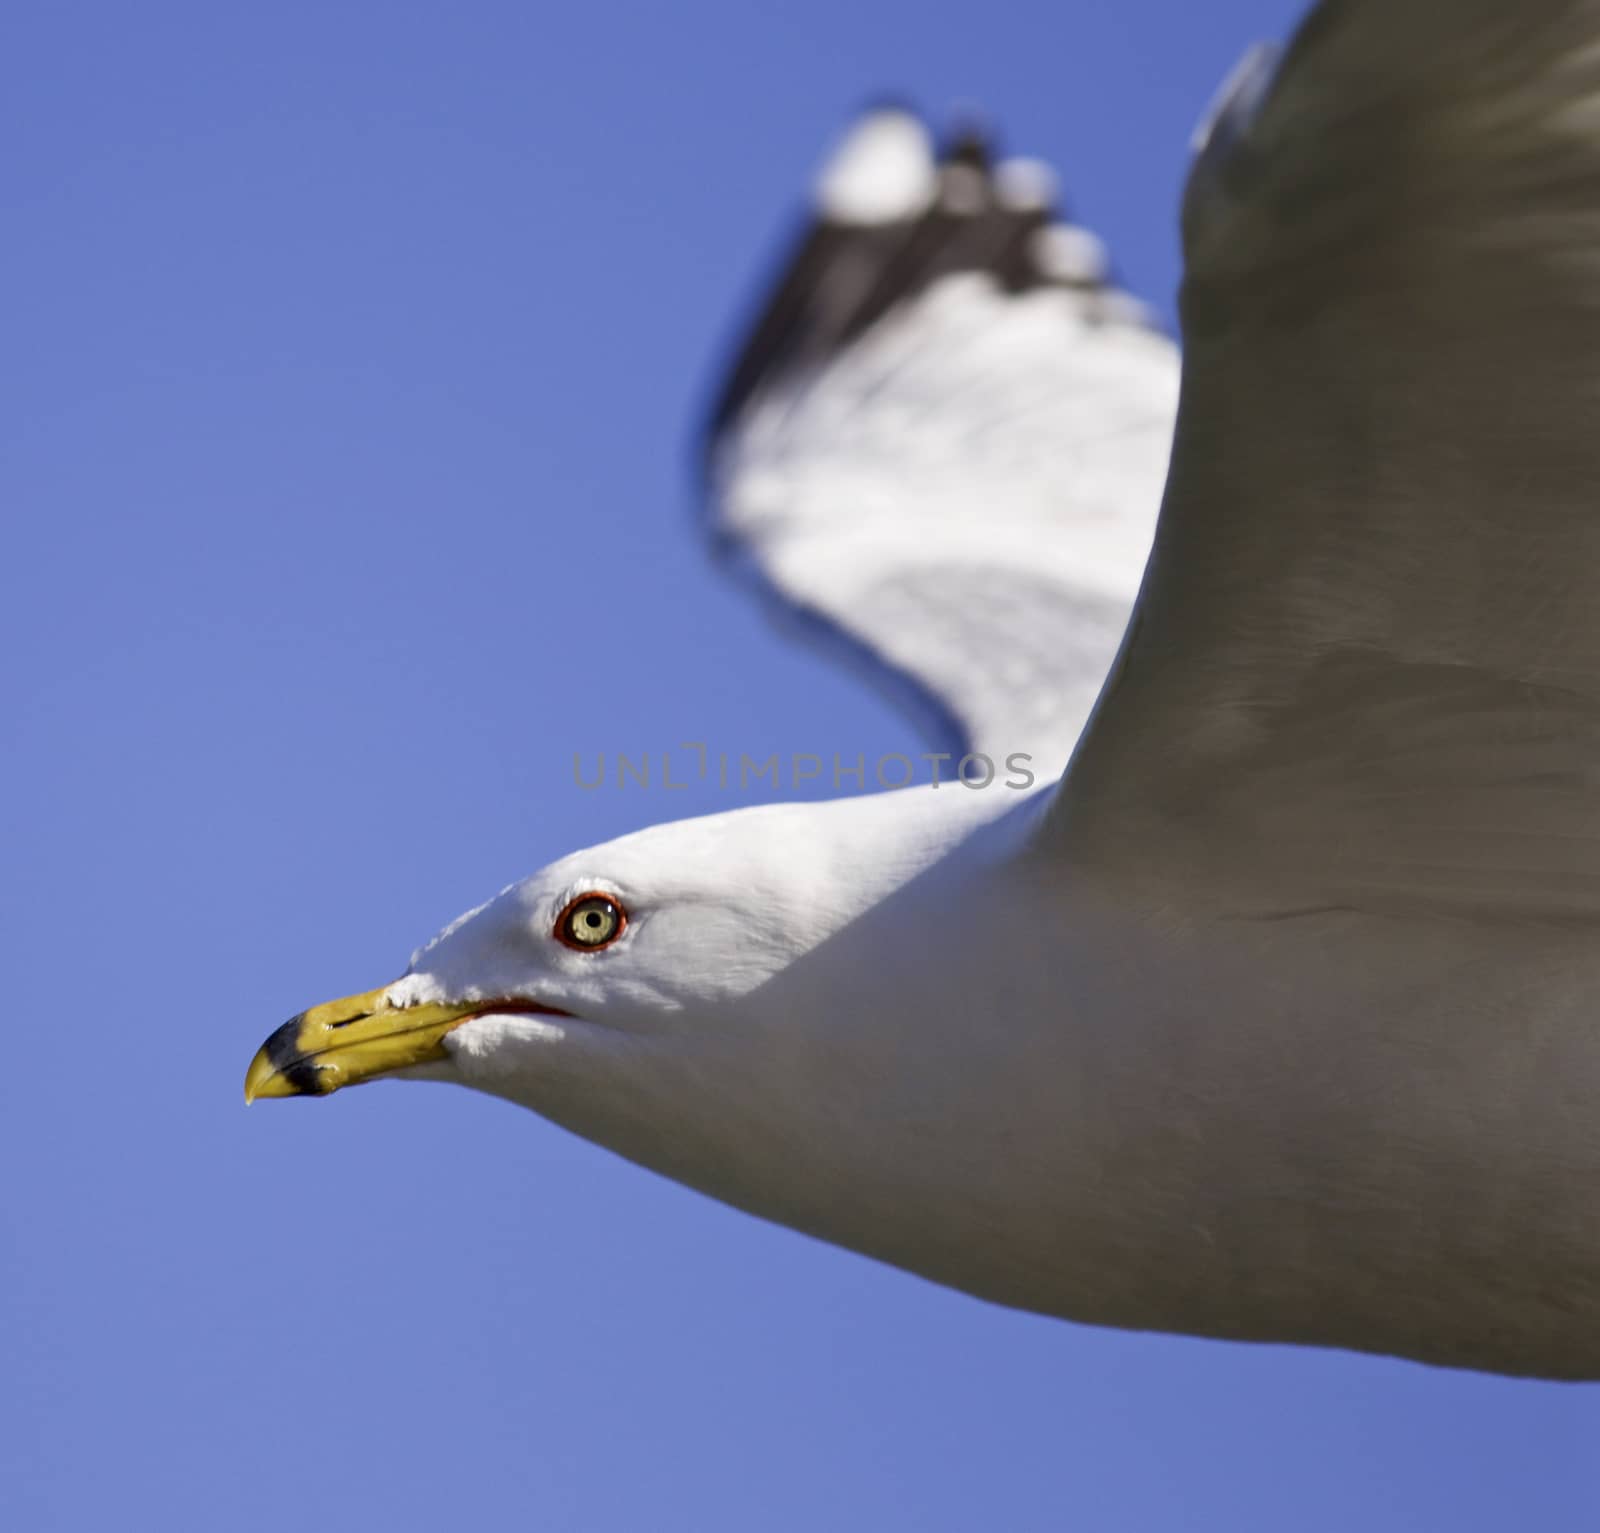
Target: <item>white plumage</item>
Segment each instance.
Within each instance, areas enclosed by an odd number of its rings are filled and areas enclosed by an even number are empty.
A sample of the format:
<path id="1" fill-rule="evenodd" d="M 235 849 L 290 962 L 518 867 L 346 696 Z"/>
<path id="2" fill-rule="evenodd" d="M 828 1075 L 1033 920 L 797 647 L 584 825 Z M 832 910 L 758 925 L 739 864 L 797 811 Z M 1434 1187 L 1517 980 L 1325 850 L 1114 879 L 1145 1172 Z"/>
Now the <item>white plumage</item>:
<path id="1" fill-rule="evenodd" d="M 1512 1372 L 1600 1377 L 1600 1038 L 1594 921 L 1600 908 L 1600 386 L 1600 0 L 1459 0 L 1446 19 L 1426 0 L 1325 0 L 1283 59 L 1253 54 L 1205 125 L 1187 200 L 1183 410 L 1175 349 L 1109 281 L 1099 242 L 1054 220 L 1049 177 L 961 138 L 941 157 L 905 112 L 871 113 L 822 172 L 814 217 L 731 371 L 707 441 L 711 527 L 723 551 L 803 624 L 916 705 L 946 748 L 1038 760 L 1035 793 L 923 789 L 660 826 L 562 860 L 452 925 L 392 987 L 296 1017 L 257 1056 L 248 1092 L 317 1092 L 398 1068 L 495 1091 L 727 1201 L 1001 1302 L 1102 1323 L 1334 1345 Z"/>
<path id="2" fill-rule="evenodd" d="M 1138 304 L 1105 285 L 1104 251 L 1093 235 L 1051 220 L 1048 185 L 1031 163 L 1012 161 L 990 172 L 959 164 L 980 186 L 971 221 L 991 215 L 1006 231 L 992 246 L 973 241 L 970 267 L 963 263 L 958 226 L 939 248 L 956 247 L 952 267 L 906 294 L 843 348 L 781 354 L 714 440 L 710 456 L 715 525 L 793 611 L 816 615 L 875 663 L 868 673 L 892 690 L 911 682 L 940 715 L 932 730 L 953 753 L 1028 754 L 1050 778 L 1064 767 L 1121 638 L 1153 533 L 1177 408 L 1178 352 Z M 819 181 L 819 210 L 828 227 L 837 226 L 841 179 L 899 189 L 907 225 L 923 217 L 938 199 L 932 147 L 924 127 L 901 111 L 870 114 L 844 142 Z M 847 222 L 831 264 L 842 287 L 853 277 Z M 1016 259 L 1027 286 L 1007 292 L 994 273 L 1001 259 Z M 863 250 L 859 266 L 891 266 L 894 257 Z M 828 272 L 812 279 L 828 298 Z"/>

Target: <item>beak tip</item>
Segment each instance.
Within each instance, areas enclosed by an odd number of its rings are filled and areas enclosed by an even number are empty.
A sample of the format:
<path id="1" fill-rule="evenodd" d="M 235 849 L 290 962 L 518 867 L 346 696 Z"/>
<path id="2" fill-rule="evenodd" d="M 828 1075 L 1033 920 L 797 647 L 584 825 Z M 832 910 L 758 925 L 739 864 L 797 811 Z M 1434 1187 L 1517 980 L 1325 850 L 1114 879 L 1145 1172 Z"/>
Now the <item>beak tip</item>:
<path id="1" fill-rule="evenodd" d="M 444 1035 L 483 1007 L 478 1003 L 427 1004 L 405 1009 L 388 1005 L 388 986 L 313 1008 L 294 1016 L 267 1039 L 250 1063 L 243 1086 L 246 1106 L 258 1099 L 303 1096 L 319 1097 L 408 1067 L 445 1058 Z"/>
<path id="2" fill-rule="evenodd" d="M 268 1049 L 264 1046 L 251 1061 L 244 1084 L 244 1100 L 247 1107 L 260 1097 L 285 1094 L 284 1088 L 288 1085 L 271 1060 Z"/>

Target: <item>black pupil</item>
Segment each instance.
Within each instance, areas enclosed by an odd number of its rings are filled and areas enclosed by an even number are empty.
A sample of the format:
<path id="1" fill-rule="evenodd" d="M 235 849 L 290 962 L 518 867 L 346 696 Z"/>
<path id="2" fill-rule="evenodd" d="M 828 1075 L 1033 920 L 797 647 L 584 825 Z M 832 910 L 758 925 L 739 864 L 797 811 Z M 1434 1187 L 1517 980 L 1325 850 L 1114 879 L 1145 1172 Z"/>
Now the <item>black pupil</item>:
<path id="1" fill-rule="evenodd" d="M 610 905 L 606 902 L 597 901 L 575 912 L 574 922 L 575 934 L 587 940 L 598 941 L 604 940 L 614 919 Z"/>

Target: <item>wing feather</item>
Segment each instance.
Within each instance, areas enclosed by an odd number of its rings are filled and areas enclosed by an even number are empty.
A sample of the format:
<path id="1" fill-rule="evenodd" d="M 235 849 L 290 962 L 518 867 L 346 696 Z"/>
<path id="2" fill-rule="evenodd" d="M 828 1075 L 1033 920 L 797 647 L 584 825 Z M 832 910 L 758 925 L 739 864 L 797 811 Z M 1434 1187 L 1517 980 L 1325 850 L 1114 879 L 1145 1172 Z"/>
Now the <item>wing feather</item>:
<path id="1" fill-rule="evenodd" d="M 1149 571 L 1126 645 L 1057 807 L 1053 828 L 1078 858 L 1216 889 L 1223 877 L 1259 906 L 1340 905 L 1546 921 L 1600 915 L 1600 0 L 1327 0 L 1311 14 L 1262 101 L 1258 91 L 1199 164 L 1186 204 L 1185 379 L 1172 471 Z"/>
<path id="2" fill-rule="evenodd" d="M 968 134 L 936 158 L 924 127 L 908 113 L 878 110 L 861 120 L 819 180 L 817 208 L 731 367 L 711 419 L 707 456 L 711 524 L 719 547 L 774 598 L 777 609 L 910 707 L 942 750 L 1031 755 L 1043 772 L 1063 766 L 1115 653 L 1143 567 L 1169 451 L 1177 388 L 1177 352 L 1142 309 L 1108 284 L 1100 242 L 1056 219 L 1051 174 L 1030 162 L 993 163 L 987 143 Z"/>

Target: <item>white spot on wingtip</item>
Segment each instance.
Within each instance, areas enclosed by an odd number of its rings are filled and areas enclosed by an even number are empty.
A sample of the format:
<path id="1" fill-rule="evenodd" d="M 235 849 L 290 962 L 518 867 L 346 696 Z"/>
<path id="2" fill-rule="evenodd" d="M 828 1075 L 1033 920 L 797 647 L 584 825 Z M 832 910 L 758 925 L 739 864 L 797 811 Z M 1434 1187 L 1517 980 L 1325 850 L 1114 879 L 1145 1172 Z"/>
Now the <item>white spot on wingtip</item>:
<path id="1" fill-rule="evenodd" d="M 814 192 L 820 211 L 829 218 L 845 223 L 878 224 L 912 217 L 925 210 L 934 198 L 938 177 L 931 142 L 924 126 L 911 113 L 887 108 L 869 114 L 856 123 L 822 169 Z"/>
<path id="2" fill-rule="evenodd" d="M 1048 280 L 1077 285 L 1096 284 L 1104 280 L 1108 270 L 1109 258 L 1103 242 L 1089 230 L 1057 223 L 1038 231 L 1031 244 L 1031 253 L 1041 275 Z"/>
<path id="3" fill-rule="evenodd" d="M 1041 160 L 1017 158 L 1002 162 L 994 171 L 994 182 L 999 202 L 1007 209 L 1020 212 L 1049 209 L 1056 202 L 1058 195 L 1058 179 L 1052 168 Z"/>

